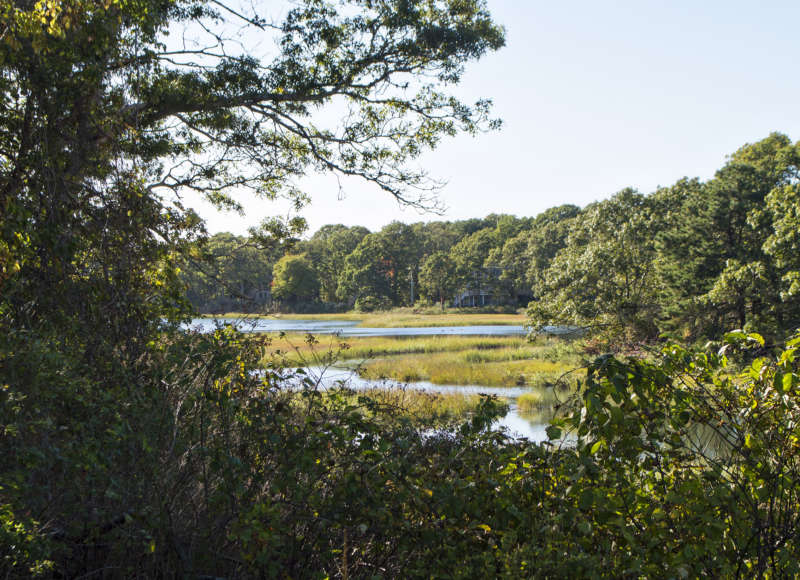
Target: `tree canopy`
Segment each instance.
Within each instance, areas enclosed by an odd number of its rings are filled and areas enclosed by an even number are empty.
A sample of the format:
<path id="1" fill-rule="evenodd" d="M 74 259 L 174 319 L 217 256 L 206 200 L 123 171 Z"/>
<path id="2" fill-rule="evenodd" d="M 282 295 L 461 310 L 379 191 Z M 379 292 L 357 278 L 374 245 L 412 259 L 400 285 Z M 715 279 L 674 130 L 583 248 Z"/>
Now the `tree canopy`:
<path id="1" fill-rule="evenodd" d="M 241 470 L 250 460 L 234 456 L 260 437 L 235 435 L 231 427 L 278 414 L 255 411 L 267 380 L 250 374 L 257 353 L 227 330 L 203 337 L 177 331 L 176 324 L 190 315 L 184 282 L 195 280 L 200 287 L 219 270 L 191 271 L 207 254 L 225 272 L 223 254 L 233 252 L 241 278 L 229 280 L 238 295 L 260 292 L 268 281 L 271 264 L 304 227 L 303 219 L 268 220 L 245 241 L 219 238 L 203 244 L 204 226 L 189 204 L 194 193 L 223 208 L 238 208 L 237 195 L 288 196 L 298 208 L 307 200 L 295 180 L 313 169 L 366 180 L 406 204 L 434 206 L 437 183 L 415 166 L 415 159 L 445 136 L 494 128 L 487 100 L 466 105 L 448 93 L 468 62 L 504 45 L 503 29 L 493 22 L 482 0 L 301 0 L 288 3 L 280 20 L 218 0 L 66 0 L 54 2 L 0 1 L 0 8 L 0 433 L 0 555 L 3 574 L 23 576 L 55 566 L 58 577 L 104 574 L 197 575 L 199 570 L 219 570 L 235 534 L 231 522 L 244 516 L 255 492 Z M 266 255 L 252 255 L 256 244 Z"/>

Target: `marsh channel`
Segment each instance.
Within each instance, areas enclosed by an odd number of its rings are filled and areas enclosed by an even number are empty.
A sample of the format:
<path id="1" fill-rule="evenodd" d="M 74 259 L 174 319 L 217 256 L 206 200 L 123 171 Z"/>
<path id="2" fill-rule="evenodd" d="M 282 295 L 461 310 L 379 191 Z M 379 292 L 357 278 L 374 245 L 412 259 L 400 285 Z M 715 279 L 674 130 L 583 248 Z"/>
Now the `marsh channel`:
<path id="1" fill-rule="evenodd" d="M 201 332 L 209 332 L 222 325 L 231 325 L 241 332 L 292 333 L 306 333 L 314 335 L 337 335 L 343 337 L 379 337 L 448 336 L 523 336 L 526 331 L 522 325 L 486 325 L 382 328 L 359 327 L 359 321 L 347 320 L 312 320 L 253 318 L 196 318 L 191 321 L 188 328 Z M 342 384 L 357 390 L 392 387 L 412 389 L 432 393 L 473 395 L 478 394 L 492 394 L 507 401 L 509 409 L 506 415 L 497 421 L 496 426 L 506 428 L 511 435 L 535 441 L 547 440 L 545 431 L 550 418 L 547 413 L 522 413 L 515 402 L 521 394 L 533 390 L 533 387 L 495 387 L 476 385 L 456 385 L 436 384 L 425 381 L 404 382 L 364 379 L 350 369 L 334 366 L 324 367 L 308 367 L 307 372 L 318 381 L 322 388 Z"/>

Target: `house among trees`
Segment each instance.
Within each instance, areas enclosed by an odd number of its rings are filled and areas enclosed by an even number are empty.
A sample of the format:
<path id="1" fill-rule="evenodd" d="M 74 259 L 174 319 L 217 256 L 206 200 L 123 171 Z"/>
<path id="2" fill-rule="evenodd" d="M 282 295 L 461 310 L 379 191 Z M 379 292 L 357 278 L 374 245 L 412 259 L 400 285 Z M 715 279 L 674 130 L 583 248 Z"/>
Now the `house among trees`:
<path id="1" fill-rule="evenodd" d="M 494 296 L 487 288 L 479 288 L 477 289 L 466 289 L 453 298 L 453 307 L 476 307 L 490 305 L 494 304 Z"/>
<path id="2" fill-rule="evenodd" d="M 479 271 L 475 271 L 470 282 L 453 298 L 453 307 L 478 307 L 498 304 L 502 301 L 498 299 L 498 287 L 503 268 L 497 267 L 489 267 Z"/>

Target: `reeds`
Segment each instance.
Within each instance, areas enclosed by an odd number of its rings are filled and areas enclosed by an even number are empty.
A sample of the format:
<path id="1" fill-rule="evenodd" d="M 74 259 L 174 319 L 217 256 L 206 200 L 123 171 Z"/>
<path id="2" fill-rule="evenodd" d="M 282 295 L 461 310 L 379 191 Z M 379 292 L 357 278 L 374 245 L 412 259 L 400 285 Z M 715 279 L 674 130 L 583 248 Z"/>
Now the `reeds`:
<path id="1" fill-rule="evenodd" d="M 556 384 L 566 372 L 580 365 L 580 357 L 576 351 L 562 352 L 562 360 L 551 360 L 548 350 L 561 347 L 554 342 L 525 343 L 522 339 L 512 339 L 506 340 L 486 339 L 481 348 L 477 348 L 468 341 L 454 341 L 448 344 L 449 348 L 436 352 L 398 356 L 390 356 L 368 361 L 360 367 L 360 374 L 366 378 L 377 379 L 384 378 L 402 381 L 427 381 L 438 384 L 494 386 L 535 386 L 542 387 Z"/>
<path id="2" fill-rule="evenodd" d="M 228 318 L 269 318 L 293 320 L 334 320 L 357 321 L 359 327 L 384 328 L 488 325 L 523 325 L 526 320 L 524 313 L 476 313 L 460 309 L 452 309 L 443 313 L 437 310 L 419 310 L 408 308 L 400 308 L 395 310 L 369 313 L 348 312 L 344 313 L 302 314 L 259 315 L 236 313 L 228 313 L 218 316 Z"/>
<path id="3" fill-rule="evenodd" d="M 272 356 L 276 354 L 286 357 L 291 364 L 296 365 L 310 358 L 334 359 L 339 361 L 350 360 L 359 361 L 389 356 L 427 354 L 446 352 L 458 352 L 470 350 L 490 350 L 508 347 L 517 348 L 526 344 L 525 339 L 521 337 L 438 336 L 394 337 L 340 337 L 320 335 L 310 342 L 307 335 L 297 334 L 286 334 L 273 339 L 265 355 Z"/>
<path id="4" fill-rule="evenodd" d="M 439 336 L 425 337 L 364 337 L 344 338 L 324 336 L 317 338 L 300 335 L 285 335 L 275 339 L 265 349 L 263 363 L 282 364 L 288 366 L 316 366 L 333 364 L 355 368 L 364 379 L 387 379 L 403 382 L 426 381 L 437 384 L 492 386 L 522 386 L 545 387 L 554 385 L 570 370 L 583 365 L 577 344 L 554 339 L 538 339 L 531 343 L 522 337 Z"/>

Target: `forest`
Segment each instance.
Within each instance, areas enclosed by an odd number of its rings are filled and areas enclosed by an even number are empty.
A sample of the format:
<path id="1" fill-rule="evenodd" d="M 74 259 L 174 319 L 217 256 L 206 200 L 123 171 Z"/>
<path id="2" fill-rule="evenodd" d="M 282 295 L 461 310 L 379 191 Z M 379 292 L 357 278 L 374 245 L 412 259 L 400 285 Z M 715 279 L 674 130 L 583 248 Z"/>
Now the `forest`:
<path id="1" fill-rule="evenodd" d="M 732 329 L 759 330 L 774 340 L 782 340 L 800 325 L 800 196 L 796 185 L 800 174 L 800 145 L 778 132 L 734 151 L 712 179 L 686 178 L 646 195 L 629 188 L 582 208 L 571 205 L 556 206 L 530 219 L 500 214 L 460 222 L 392 223 L 373 233 L 360 226 L 325 225 L 306 240 L 291 240 L 291 250 L 261 251 L 257 239 L 216 233 L 192 249 L 203 269 L 187 264 L 183 272 L 189 300 L 201 312 L 266 311 L 269 307 L 298 312 L 388 309 L 421 301 L 449 307 L 459 292 L 468 289 L 484 291 L 490 304 L 527 308 L 532 328 L 561 325 L 607 333 L 617 341 L 650 342 L 671 338 L 689 343 L 715 338 Z"/>
<path id="2" fill-rule="evenodd" d="M 222 209 L 241 210 L 240 195 L 289 200 L 299 210 L 309 201 L 297 181 L 310 170 L 361 179 L 408 206 L 436 209 L 436 183 L 413 162 L 446 137 L 498 129 L 489 100 L 461 101 L 454 89 L 470 63 L 505 45 L 505 31 L 480 0 L 294 0 L 278 19 L 219 0 L 0 0 L 0 574 L 6 578 L 586 578 L 793 577 L 800 575 L 800 169 L 798 144 L 778 133 L 741 147 L 709 181 L 687 179 L 646 195 L 628 189 L 585 208 L 562 205 L 530 219 L 499 215 L 468 222 L 389 225 L 379 232 L 330 225 L 303 241 L 303 219 L 267 219 L 246 238 L 209 234 L 185 195 L 192 191 Z M 382 308 L 424 300 L 439 304 L 472 282 L 489 285 L 496 301 L 527 306 L 531 329 L 551 324 L 579 327 L 585 340 L 600 337 L 601 350 L 579 373 L 579 385 L 537 444 L 492 427 L 505 406 L 495 397 L 483 396 L 469 417 L 442 422 L 345 386 L 323 390 L 303 368 L 263 363 L 270 336 L 239 333 L 229 325 L 204 334 L 184 329 L 198 310 L 258 309 L 267 289 L 283 309 Z M 254 38 L 273 47 L 267 55 L 245 47 Z M 641 346 L 630 356 L 612 347 L 621 344 Z"/>

